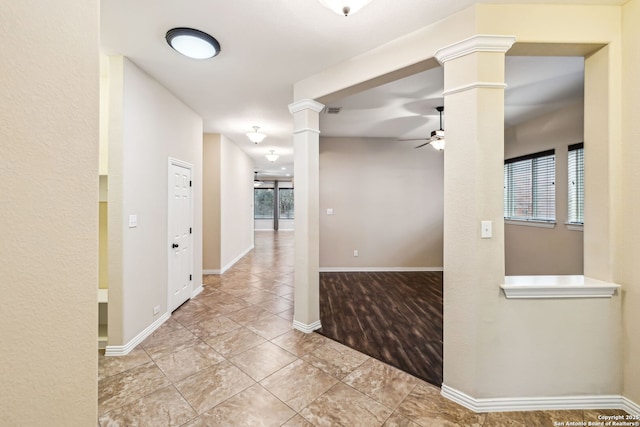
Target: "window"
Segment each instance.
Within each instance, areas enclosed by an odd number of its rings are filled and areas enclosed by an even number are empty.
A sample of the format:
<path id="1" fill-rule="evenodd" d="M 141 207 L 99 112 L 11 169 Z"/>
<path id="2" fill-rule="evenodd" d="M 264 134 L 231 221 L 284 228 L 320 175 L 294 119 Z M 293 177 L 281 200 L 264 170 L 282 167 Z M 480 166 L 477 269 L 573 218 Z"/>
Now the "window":
<path id="1" fill-rule="evenodd" d="M 274 219 L 274 188 L 254 188 L 254 219 Z"/>
<path id="2" fill-rule="evenodd" d="M 279 188 L 279 219 L 294 219 L 294 188 Z"/>
<path id="3" fill-rule="evenodd" d="M 584 150 L 583 143 L 570 145 L 568 149 L 568 223 L 573 224 L 584 224 Z"/>
<path id="4" fill-rule="evenodd" d="M 504 169 L 504 215 L 505 219 L 532 221 L 555 222 L 555 150 L 547 151 L 505 160 Z"/>

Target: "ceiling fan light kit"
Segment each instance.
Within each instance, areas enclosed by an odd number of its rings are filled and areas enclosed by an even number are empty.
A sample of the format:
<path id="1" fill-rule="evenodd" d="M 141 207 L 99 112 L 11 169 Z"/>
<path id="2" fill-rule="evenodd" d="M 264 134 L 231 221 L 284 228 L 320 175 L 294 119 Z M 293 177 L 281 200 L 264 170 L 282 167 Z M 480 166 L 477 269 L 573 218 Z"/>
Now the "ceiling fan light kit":
<path id="1" fill-rule="evenodd" d="M 319 0 L 321 4 L 331 10 L 340 15 L 344 15 L 346 17 L 352 15 L 357 12 L 372 0 Z"/>
<path id="2" fill-rule="evenodd" d="M 220 53 L 221 49 L 219 42 L 215 38 L 208 34 L 197 29 L 182 27 L 178 27 L 167 31 L 165 38 L 168 44 L 175 50 L 185 56 L 195 59 L 206 59 L 214 57 Z"/>
<path id="3" fill-rule="evenodd" d="M 266 135 L 262 133 L 258 132 L 259 128 L 259 126 L 253 126 L 254 132 L 250 132 L 246 133 L 247 137 L 255 144 L 257 144 L 263 141 L 266 137 Z"/>

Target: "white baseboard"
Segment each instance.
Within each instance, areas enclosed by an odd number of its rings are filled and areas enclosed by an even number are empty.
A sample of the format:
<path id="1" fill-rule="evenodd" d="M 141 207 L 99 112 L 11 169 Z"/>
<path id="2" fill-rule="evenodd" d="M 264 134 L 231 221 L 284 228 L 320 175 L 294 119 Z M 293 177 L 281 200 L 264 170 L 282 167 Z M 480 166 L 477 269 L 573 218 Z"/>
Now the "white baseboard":
<path id="1" fill-rule="evenodd" d="M 293 328 L 299 331 L 306 333 L 310 333 L 316 330 L 321 328 L 321 324 L 320 320 L 317 321 L 310 324 L 305 324 L 301 322 L 294 320 L 293 323 Z"/>
<path id="2" fill-rule="evenodd" d="M 164 322 L 170 318 L 171 313 L 164 313 L 164 314 L 135 337 L 130 341 L 126 344 L 122 346 L 111 346 L 107 345 L 105 351 L 105 356 L 122 356 L 126 355 L 131 351 L 153 332 L 161 326 Z"/>
<path id="3" fill-rule="evenodd" d="M 631 414 L 640 413 L 640 406 L 620 395 L 592 395 L 547 397 L 487 398 L 474 398 L 464 393 L 443 384 L 441 390 L 441 395 L 477 413 L 492 412 L 521 411 L 560 410 L 585 409 L 622 409 Z"/>
<path id="4" fill-rule="evenodd" d="M 217 269 L 219 270 L 203 270 L 203 275 L 217 275 L 221 274 L 221 270 Z"/>
<path id="5" fill-rule="evenodd" d="M 214 269 L 207 269 L 203 270 L 203 275 L 209 275 L 207 274 L 215 275 L 219 275 L 224 273 L 225 272 L 246 255 L 252 250 L 254 249 L 254 245 L 252 245 L 242 253 L 239 255 L 226 265 L 220 269 L 216 270 Z"/>
<path id="6" fill-rule="evenodd" d="M 625 410 L 628 414 L 640 416 L 640 404 L 634 402 L 627 398 L 623 396 L 622 397 L 622 402 L 623 404 L 621 409 Z"/>
<path id="7" fill-rule="evenodd" d="M 193 298 L 200 294 L 204 289 L 204 287 L 203 289 L 204 284 L 201 284 L 199 287 L 192 292 L 191 298 Z"/>
<path id="8" fill-rule="evenodd" d="M 420 272 L 439 271 L 443 271 L 443 267 L 320 267 L 318 272 Z"/>

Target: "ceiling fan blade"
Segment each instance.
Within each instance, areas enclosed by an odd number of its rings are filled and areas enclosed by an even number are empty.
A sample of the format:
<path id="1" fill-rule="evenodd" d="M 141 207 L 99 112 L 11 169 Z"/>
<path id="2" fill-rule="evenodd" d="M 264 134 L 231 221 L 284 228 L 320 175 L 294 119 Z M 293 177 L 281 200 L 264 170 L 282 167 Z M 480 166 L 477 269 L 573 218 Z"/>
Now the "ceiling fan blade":
<path id="1" fill-rule="evenodd" d="M 413 148 L 420 148 L 429 144 L 433 141 L 429 140 L 428 141 Z"/>
<path id="2" fill-rule="evenodd" d="M 396 141 L 400 142 L 401 141 L 430 141 L 430 139 L 428 138 L 420 138 L 416 139 L 397 139 Z"/>

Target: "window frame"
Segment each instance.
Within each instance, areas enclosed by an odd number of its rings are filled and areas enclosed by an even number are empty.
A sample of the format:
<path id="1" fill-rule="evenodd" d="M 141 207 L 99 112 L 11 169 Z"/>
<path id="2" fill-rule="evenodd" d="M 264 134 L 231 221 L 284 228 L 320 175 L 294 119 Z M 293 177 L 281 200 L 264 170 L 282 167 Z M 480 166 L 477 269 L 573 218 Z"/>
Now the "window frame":
<path id="1" fill-rule="evenodd" d="M 504 199 L 503 212 L 505 224 L 523 225 L 547 228 L 555 227 L 557 220 L 556 185 L 556 159 L 555 148 L 521 156 L 505 159 L 504 164 Z M 530 192 L 525 194 L 529 199 L 531 214 L 527 216 L 518 216 L 514 215 L 517 208 L 516 203 L 515 185 L 518 183 L 523 184 L 530 182 Z M 544 196 L 538 201 L 536 197 L 539 192 L 538 186 L 544 184 L 545 180 L 551 180 L 553 194 Z M 539 215 L 538 210 L 552 210 L 553 217 Z M 530 176 L 514 177 L 515 172 L 523 173 L 528 166 Z M 530 165 L 508 166 L 518 163 L 526 162 L 530 160 Z M 545 159 L 545 163 L 538 165 L 536 161 Z M 540 171 L 539 179 L 535 178 Z"/>
<path id="2" fill-rule="evenodd" d="M 566 225 L 569 230 L 578 231 L 582 231 L 584 224 L 584 192 L 585 188 L 584 183 L 584 142 L 569 145 L 567 149 L 567 220 Z M 573 161 L 578 163 L 573 166 L 576 176 L 572 176 L 572 152 L 581 152 Z M 572 184 L 574 177 L 577 182 L 577 187 L 574 191 Z M 576 192 L 576 200 L 572 200 L 572 193 Z M 573 217 L 572 212 L 577 209 L 577 217 Z M 574 219 L 579 219 L 582 215 L 582 221 L 575 221 Z M 580 206 L 571 208 L 577 203 Z"/>

